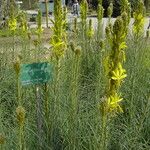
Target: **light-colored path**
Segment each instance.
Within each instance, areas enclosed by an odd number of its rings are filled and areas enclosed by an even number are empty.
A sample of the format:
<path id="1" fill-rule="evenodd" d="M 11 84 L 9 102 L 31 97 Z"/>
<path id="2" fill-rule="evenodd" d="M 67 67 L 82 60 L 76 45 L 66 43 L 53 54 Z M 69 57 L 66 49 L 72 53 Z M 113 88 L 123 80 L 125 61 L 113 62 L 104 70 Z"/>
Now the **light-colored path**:
<path id="1" fill-rule="evenodd" d="M 97 27 L 97 18 L 95 17 L 88 17 L 87 21 L 87 23 L 89 19 L 92 19 L 94 29 L 95 28 Z M 68 17 L 68 23 L 73 23 L 73 21 L 75 17 L 76 16 L 71 15 L 73 14 L 68 14 L 67 19 Z M 149 24 L 149 22 L 150 18 L 145 18 L 144 30 L 146 31 Z M 108 18 L 103 18 L 102 23 L 103 21 L 103 28 L 104 30 L 108 22 Z M 36 28 L 36 24 L 35 23 L 31 23 L 31 21 L 29 24 L 31 28 Z M 132 29 L 132 27 L 134 20 L 135 19 L 131 18 L 130 26 Z M 46 27 L 45 19 L 43 17 L 43 21 L 42 26 L 45 27 Z M 117 18 L 112 18 L 111 21 L 113 24 L 114 22 L 116 19 Z M 53 26 L 53 25 L 49 19 L 49 27 Z M 54 17 L 52 16 L 50 16 L 50 19 L 54 19 Z M 80 18 L 78 18 L 78 22 L 80 22 Z"/>

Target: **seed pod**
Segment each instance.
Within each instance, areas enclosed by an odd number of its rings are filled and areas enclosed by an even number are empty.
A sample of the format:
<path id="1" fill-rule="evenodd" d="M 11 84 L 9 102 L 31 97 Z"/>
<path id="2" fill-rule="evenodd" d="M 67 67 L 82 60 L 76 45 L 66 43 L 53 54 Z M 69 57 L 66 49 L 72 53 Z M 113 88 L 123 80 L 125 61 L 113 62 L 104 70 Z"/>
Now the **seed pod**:
<path id="1" fill-rule="evenodd" d="M 77 46 L 75 50 L 75 54 L 78 56 L 82 55 L 81 54 L 81 47 L 79 46 Z"/>
<path id="2" fill-rule="evenodd" d="M 17 119 L 20 126 L 24 124 L 25 118 L 25 110 L 22 106 L 18 106 L 16 109 Z"/>

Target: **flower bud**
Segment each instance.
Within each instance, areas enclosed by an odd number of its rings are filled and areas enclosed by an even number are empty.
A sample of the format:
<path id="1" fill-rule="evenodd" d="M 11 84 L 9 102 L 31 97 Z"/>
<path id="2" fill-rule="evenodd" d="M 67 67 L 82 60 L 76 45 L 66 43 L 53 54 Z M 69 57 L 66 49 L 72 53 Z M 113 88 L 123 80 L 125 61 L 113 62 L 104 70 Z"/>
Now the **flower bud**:
<path id="1" fill-rule="evenodd" d="M 113 4 L 111 2 L 107 10 L 107 13 L 108 17 L 111 17 L 113 12 Z"/>
<path id="2" fill-rule="evenodd" d="M 77 46 L 75 50 L 75 54 L 78 56 L 82 55 L 81 54 L 81 47 L 79 46 Z"/>
<path id="3" fill-rule="evenodd" d="M 113 27 L 113 31 L 115 35 L 120 35 L 122 33 L 123 27 L 123 21 L 121 17 L 118 17 L 115 22 Z"/>
<path id="4" fill-rule="evenodd" d="M 25 110 L 22 106 L 18 106 L 16 109 L 17 118 L 19 125 L 23 125 L 25 120 Z"/>

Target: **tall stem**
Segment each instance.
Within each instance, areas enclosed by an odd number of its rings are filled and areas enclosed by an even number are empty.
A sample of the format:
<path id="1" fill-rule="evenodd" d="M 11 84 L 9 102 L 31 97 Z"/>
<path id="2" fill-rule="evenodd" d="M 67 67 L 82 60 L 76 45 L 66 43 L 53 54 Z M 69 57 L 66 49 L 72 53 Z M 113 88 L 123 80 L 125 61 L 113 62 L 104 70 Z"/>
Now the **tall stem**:
<path id="1" fill-rule="evenodd" d="M 48 2 L 49 1 L 45 0 L 45 4 L 46 16 L 46 25 L 48 29 L 48 12 L 49 14 L 48 9 Z"/>

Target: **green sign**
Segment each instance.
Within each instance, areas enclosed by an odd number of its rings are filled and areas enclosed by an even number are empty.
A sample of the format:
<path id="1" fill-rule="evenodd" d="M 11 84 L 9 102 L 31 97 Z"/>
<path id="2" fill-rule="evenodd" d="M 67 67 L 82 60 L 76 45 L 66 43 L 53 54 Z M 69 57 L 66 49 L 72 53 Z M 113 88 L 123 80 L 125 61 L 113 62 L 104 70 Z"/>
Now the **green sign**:
<path id="1" fill-rule="evenodd" d="M 21 67 L 20 76 L 20 80 L 22 84 L 22 85 L 37 84 L 47 83 L 52 77 L 52 67 L 49 63 L 45 62 L 41 63 L 37 63 L 29 64 L 22 64 Z"/>

